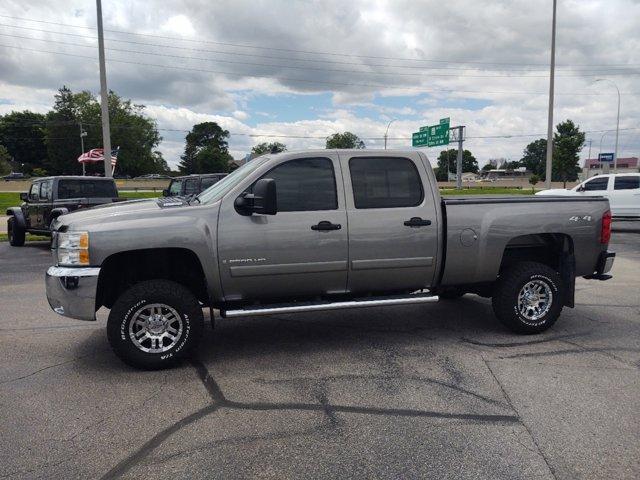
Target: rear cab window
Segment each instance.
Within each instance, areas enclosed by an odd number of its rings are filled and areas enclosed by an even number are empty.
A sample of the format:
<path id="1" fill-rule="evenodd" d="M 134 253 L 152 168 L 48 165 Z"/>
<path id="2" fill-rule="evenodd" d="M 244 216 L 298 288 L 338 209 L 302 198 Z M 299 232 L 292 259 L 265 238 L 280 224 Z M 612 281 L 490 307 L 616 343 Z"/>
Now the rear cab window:
<path id="1" fill-rule="evenodd" d="M 614 186 L 614 190 L 627 190 L 640 189 L 640 175 L 631 175 L 627 176 L 623 176 L 615 177 Z"/>
<path id="2" fill-rule="evenodd" d="M 114 182 L 106 180 L 89 180 L 67 179 L 61 179 L 58 183 L 58 199 L 86 198 L 112 198 L 118 196 Z"/>
<path id="3" fill-rule="evenodd" d="M 349 167 L 354 198 L 355 209 L 393 208 L 412 207 L 420 205 L 424 197 L 422 182 L 418 171 L 414 163 L 407 158 L 399 157 L 354 157 L 349 160 Z"/>

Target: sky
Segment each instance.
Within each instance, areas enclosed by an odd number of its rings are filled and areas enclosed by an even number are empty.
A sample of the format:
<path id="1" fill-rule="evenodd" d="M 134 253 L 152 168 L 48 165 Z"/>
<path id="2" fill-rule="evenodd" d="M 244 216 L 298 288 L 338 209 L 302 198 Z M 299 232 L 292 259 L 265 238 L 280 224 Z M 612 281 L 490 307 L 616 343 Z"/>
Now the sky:
<path id="1" fill-rule="evenodd" d="M 146 107 L 145 113 L 156 122 L 163 139 L 160 149 L 171 167 L 176 166 L 183 151 L 185 134 L 196 122 L 215 121 L 230 132 L 229 147 L 234 158 L 241 158 L 262 141 L 281 141 L 289 150 L 323 148 L 327 135 L 350 130 L 364 140 L 367 148 L 383 148 L 387 126 L 389 148 L 411 148 L 411 133 L 449 116 L 452 126 L 466 125 L 465 147 L 475 155 L 481 165 L 493 158 L 519 159 L 527 143 L 546 136 L 547 127 L 552 0 L 461 1 L 401 0 L 390 1 L 274 0 L 148 0 L 142 2 L 103 0 L 108 88 Z M 586 131 L 593 156 L 614 150 L 618 86 L 621 96 L 619 158 L 640 155 L 640 0 L 559 0 L 557 16 L 555 124 L 570 118 Z M 27 109 L 44 113 L 51 108 L 55 91 L 63 85 L 99 94 L 99 83 L 95 1 L 87 0 L 3 0 L 0 6 L 0 114 Z M 425 149 L 433 163 L 442 147 Z M 589 145 L 582 151 L 582 159 L 588 156 Z"/>

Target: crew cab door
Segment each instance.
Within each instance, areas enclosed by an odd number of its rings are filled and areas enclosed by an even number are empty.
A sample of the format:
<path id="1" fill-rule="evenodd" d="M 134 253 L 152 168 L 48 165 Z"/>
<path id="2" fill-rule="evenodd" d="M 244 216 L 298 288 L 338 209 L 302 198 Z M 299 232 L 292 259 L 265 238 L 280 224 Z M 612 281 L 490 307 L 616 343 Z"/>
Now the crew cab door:
<path id="1" fill-rule="evenodd" d="M 349 226 L 349 291 L 356 293 L 414 290 L 430 286 L 434 280 L 436 260 L 438 253 L 438 222 L 437 207 L 431 187 L 435 181 L 428 173 L 418 152 L 401 155 L 371 155 L 364 152 L 360 154 L 339 155 L 344 173 L 347 201 L 347 215 Z"/>
<path id="2" fill-rule="evenodd" d="M 640 175 L 621 175 L 613 177 L 614 181 L 611 187 L 612 189 L 609 196 L 611 209 L 614 216 L 640 216 Z"/>
<path id="3" fill-rule="evenodd" d="M 223 199 L 218 220 L 218 261 L 225 300 L 259 299 L 310 296 L 345 292 L 347 280 L 347 223 L 340 165 L 336 154 L 314 154 L 286 157 L 277 162 L 270 162 L 270 169 L 259 176 L 247 180 Z M 261 178 L 273 178 L 276 184 L 278 210 L 276 215 L 259 215 L 244 216 L 235 211 L 234 202 L 243 191 L 251 191 L 252 185 Z"/>

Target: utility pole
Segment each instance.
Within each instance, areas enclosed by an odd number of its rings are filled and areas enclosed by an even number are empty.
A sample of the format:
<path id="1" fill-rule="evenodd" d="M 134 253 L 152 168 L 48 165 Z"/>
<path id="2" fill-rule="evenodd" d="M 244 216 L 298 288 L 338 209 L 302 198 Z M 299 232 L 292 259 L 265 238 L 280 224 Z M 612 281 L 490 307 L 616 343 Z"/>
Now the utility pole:
<path id="1" fill-rule="evenodd" d="M 586 176 L 588 179 L 589 175 L 589 172 L 590 166 L 589 162 L 591 158 L 591 153 L 592 139 L 588 139 L 589 147 L 587 160 L 587 164 L 589 164 L 587 170 Z"/>
<path id="2" fill-rule="evenodd" d="M 546 157 L 546 179 L 545 183 L 546 189 L 550 189 L 551 187 L 552 166 L 553 146 L 553 119 L 554 97 L 555 56 L 556 23 L 556 14 L 557 0 L 553 0 L 552 33 L 550 69 L 549 101 L 548 118 L 547 146 Z"/>
<path id="3" fill-rule="evenodd" d="M 87 132 L 83 131 L 82 125 L 82 121 L 80 119 L 79 126 L 80 130 L 81 150 L 81 154 L 84 154 L 84 138 L 87 134 Z M 85 176 L 86 174 L 86 162 L 82 162 L 82 175 Z"/>
<path id="4" fill-rule="evenodd" d="M 454 128 L 457 130 L 458 152 L 457 153 L 456 176 L 456 189 L 462 189 L 462 174 L 463 152 L 464 130 L 465 126 L 459 126 Z"/>
<path id="5" fill-rule="evenodd" d="M 103 140 L 104 164 L 104 177 L 112 177 L 111 156 L 111 147 L 108 102 L 108 94 L 106 76 L 106 71 L 104 47 L 103 29 L 101 0 L 96 0 L 97 10 L 97 24 L 98 36 L 99 56 L 101 95 L 101 112 Z"/>

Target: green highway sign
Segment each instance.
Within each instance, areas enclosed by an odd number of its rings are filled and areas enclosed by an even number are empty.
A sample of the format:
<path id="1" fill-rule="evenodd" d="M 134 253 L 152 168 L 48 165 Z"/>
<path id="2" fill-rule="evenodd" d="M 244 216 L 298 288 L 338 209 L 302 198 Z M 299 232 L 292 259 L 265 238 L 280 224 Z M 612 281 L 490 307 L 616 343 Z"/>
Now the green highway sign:
<path id="1" fill-rule="evenodd" d="M 424 146 L 431 147 L 444 145 L 448 145 L 450 137 L 449 134 L 450 122 L 449 118 L 440 119 L 440 121 L 438 125 L 420 127 L 419 131 L 412 134 L 412 146 L 417 147 Z"/>
<path id="2" fill-rule="evenodd" d="M 428 142 L 428 132 L 426 131 L 422 131 L 421 129 L 421 131 L 413 133 L 412 136 L 412 146 L 416 147 L 423 146 L 427 146 Z"/>

